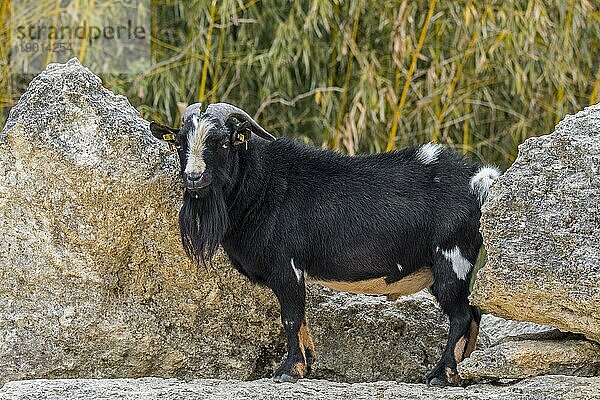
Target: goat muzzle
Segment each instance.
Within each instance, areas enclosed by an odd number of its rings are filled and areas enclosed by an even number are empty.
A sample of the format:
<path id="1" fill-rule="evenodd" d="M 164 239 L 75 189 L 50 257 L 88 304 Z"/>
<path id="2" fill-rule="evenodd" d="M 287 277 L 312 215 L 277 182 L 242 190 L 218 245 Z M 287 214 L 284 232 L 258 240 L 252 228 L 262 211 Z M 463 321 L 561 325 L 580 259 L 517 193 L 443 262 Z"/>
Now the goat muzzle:
<path id="1" fill-rule="evenodd" d="M 186 190 L 195 198 L 204 197 L 208 192 L 209 187 L 212 182 L 212 175 L 206 171 L 202 173 L 191 172 L 193 173 L 186 173 L 184 177 L 184 182 Z"/>

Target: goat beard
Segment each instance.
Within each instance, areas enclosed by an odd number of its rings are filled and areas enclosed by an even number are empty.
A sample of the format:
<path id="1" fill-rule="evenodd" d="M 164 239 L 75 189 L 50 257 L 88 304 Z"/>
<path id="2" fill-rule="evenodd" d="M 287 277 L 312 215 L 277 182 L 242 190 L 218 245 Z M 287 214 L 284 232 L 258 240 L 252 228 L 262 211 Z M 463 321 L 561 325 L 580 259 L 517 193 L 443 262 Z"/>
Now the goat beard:
<path id="1" fill-rule="evenodd" d="M 216 186 L 211 187 L 206 197 L 197 199 L 192 197 L 187 191 L 184 194 L 184 199 L 182 207 L 179 214 L 179 221 L 182 244 L 186 254 L 191 260 L 197 264 L 201 263 L 206 266 L 210 261 L 218 249 L 229 227 L 229 219 L 223 189 Z"/>

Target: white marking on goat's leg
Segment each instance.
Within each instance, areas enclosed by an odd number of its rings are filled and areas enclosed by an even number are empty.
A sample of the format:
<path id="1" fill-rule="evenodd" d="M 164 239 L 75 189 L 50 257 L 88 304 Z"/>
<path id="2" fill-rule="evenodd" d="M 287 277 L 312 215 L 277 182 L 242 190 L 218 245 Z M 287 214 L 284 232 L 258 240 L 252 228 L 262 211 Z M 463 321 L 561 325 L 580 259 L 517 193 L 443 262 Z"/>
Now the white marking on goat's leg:
<path id="1" fill-rule="evenodd" d="M 425 164 L 429 164 L 435 162 L 443 148 L 441 145 L 432 143 L 431 142 L 421 146 L 417 151 L 416 156 L 418 160 Z"/>
<path id="2" fill-rule="evenodd" d="M 291 265 L 294 272 L 296 276 L 298 283 L 300 283 L 303 276 L 303 271 L 295 267 L 294 260 L 295 259 L 291 258 Z"/>
<path id="3" fill-rule="evenodd" d="M 294 325 L 294 321 L 292 320 L 284 320 L 283 323 L 284 326 L 289 329 L 292 329 Z"/>
<path id="4" fill-rule="evenodd" d="M 446 258 L 452 265 L 453 270 L 458 278 L 465 281 L 470 271 L 471 271 L 472 265 L 462 254 L 457 246 L 456 246 L 450 250 L 442 250 L 442 253 Z"/>
<path id="5" fill-rule="evenodd" d="M 188 134 L 188 158 L 185 170 L 185 173 L 190 173 L 195 172 L 201 174 L 205 171 L 206 165 L 203 157 L 203 153 L 205 146 L 205 141 L 209 131 L 213 128 L 213 124 L 206 120 L 199 120 L 197 115 L 195 115 L 191 118 L 195 128 L 196 129 Z"/>

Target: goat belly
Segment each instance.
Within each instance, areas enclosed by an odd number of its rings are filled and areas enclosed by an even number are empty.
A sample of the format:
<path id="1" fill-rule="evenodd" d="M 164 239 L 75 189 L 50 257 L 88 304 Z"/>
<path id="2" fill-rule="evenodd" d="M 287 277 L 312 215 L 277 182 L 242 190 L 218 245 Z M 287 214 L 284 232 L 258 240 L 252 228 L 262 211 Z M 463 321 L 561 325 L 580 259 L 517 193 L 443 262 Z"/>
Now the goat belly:
<path id="1" fill-rule="evenodd" d="M 309 277 L 309 281 L 334 290 L 359 294 L 385 295 L 391 300 L 395 300 L 399 297 L 415 293 L 423 289 L 432 285 L 434 281 L 431 268 L 427 267 L 423 267 L 418 270 L 410 274 L 399 280 L 392 282 L 386 282 L 385 277 L 356 281 L 342 281 L 313 279 Z"/>

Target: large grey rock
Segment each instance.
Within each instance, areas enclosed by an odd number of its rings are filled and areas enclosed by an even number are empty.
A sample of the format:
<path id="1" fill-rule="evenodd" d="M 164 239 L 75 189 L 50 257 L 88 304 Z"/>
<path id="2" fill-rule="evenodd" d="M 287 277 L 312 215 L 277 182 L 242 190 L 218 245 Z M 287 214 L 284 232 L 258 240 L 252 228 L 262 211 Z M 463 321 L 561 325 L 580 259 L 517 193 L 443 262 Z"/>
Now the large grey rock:
<path id="1" fill-rule="evenodd" d="M 43 377 L 137 377 L 149 375 L 190 379 L 201 377 L 247 379 L 269 376 L 286 351 L 279 316 L 279 308 L 270 291 L 252 285 L 229 266 L 222 254 L 208 269 L 189 264 L 180 247 L 177 218 L 181 195 L 176 156 L 149 134 L 148 125 L 126 99 L 103 88 L 100 79 L 73 59 L 66 64 L 53 64 L 33 81 L 14 109 L 0 137 L 0 384 L 9 380 Z M 343 295 L 312 288 L 308 322 L 314 329 L 319 358 L 315 367 L 315 375 L 331 379 L 364 380 L 389 379 L 420 382 L 442 352 L 448 324 L 430 298 L 420 295 L 393 303 L 365 296 Z"/>
<path id="2" fill-rule="evenodd" d="M 519 379 L 548 374 L 553 374 L 583 376 L 595 376 L 600 375 L 600 344 L 595 342 L 581 339 L 559 338 L 544 338 L 548 333 L 534 335 L 526 335 L 533 338 L 522 340 L 515 339 L 506 341 L 488 348 L 474 351 L 471 356 L 458 365 L 458 369 L 461 379 L 475 381 L 513 379 Z M 535 336 L 541 336 L 534 340 Z"/>
<path id="3" fill-rule="evenodd" d="M 147 375 L 192 377 L 196 376 L 235 377 L 263 376 L 260 359 L 281 357 L 278 309 L 270 293 L 252 286 L 229 268 L 221 268 L 225 263 L 222 257 L 214 264 L 219 270 L 199 268 L 186 261 L 178 239 L 177 212 L 182 191 L 177 182 L 177 159 L 148 133 L 148 124 L 124 97 L 115 95 L 103 88 L 100 79 L 74 60 L 66 64 L 54 64 L 32 81 L 29 88 L 12 111 L 0 138 L 0 381 L 37 377 L 126 377 Z"/>
<path id="4" fill-rule="evenodd" d="M 353 384 L 314 380 L 302 381 L 296 384 L 275 384 L 266 380 L 244 382 L 240 381 L 198 380 L 187 383 L 173 379 L 148 378 L 138 379 L 92 380 L 37 380 L 9 382 L 0 391 L 0 400 L 25 400 L 42 398 L 46 400 L 110 400 L 114 399 L 127 400 L 183 400 L 202 399 L 206 400 L 315 399 L 323 400 L 354 399 L 468 400 L 585 400 L 600 399 L 600 378 L 585 378 L 561 376 L 557 375 L 541 377 L 525 380 L 509 386 L 476 385 L 465 388 L 432 388 L 422 385 L 391 382 L 384 382 Z"/>
<path id="5" fill-rule="evenodd" d="M 471 299 L 477 305 L 494 314 L 516 320 L 555 326 L 561 330 L 582 333 L 592 340 L 600 341 L 600 232 L 600 105 L 594 105 L 561 121 L 553 134 L 528 139 L 519 148 L 519 154 L 515 162 L 494 184 L 483 208 L 481 225 L 487 251 L 488 262 L 478 273 Z"/>

